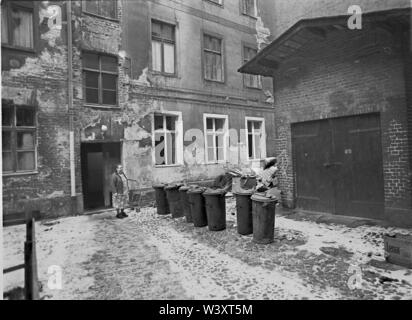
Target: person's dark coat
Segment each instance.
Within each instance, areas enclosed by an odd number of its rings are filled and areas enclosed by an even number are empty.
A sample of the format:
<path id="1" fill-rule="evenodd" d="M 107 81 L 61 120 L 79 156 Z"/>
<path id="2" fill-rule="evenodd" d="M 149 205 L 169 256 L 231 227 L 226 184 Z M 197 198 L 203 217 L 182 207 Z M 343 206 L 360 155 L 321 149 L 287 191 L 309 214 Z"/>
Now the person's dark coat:
<path id="1" fill-rule="evenodd" d="M 112 174 L 111 181 L 111 188 L 113 193 L 123 194 L 125 186 L 124 187 L 123 182 L 121 176 L 116 172 Z"/>

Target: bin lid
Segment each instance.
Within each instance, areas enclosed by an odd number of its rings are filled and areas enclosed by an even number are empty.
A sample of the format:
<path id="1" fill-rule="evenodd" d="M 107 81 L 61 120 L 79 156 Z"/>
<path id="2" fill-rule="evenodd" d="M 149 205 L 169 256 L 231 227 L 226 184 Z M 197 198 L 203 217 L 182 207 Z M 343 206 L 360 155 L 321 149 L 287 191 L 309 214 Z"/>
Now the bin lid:
<path id="1" fill-rule="evenodd" d="M 208 189 L 202 194 L 207 195 L 225 195 L 227 192 L 223 189 Z"/>
<path id="2" fill-rule="evenodd" d="M 277 198 L 273 197 L 268 197 L 263 194 L 254 193 L 256 194 L 252 195 L 251 199 L 255 201 L 262 202 L 276 202 L 277 200 Z"/>
<path id="3" fill-rule="evenodd" d="M 254 193 L 254 189 L 240 189 L 232 192 L 234 193 L 232 194 L 239 195 L 253 195 Z"/>
<path id="4" fill-rule="evenodd" d="M 164 188 L 165 186 L 165 184 L 161 183 L 157 184 L 155 184 L 151 187 L 155 189 L 161 188 Z"/>
<path id="5" fill-rule="evenodd" d="M 204 192 L 205 190 L 205 188 L 203 187 L 196 186 L 198 187 L 194 187 L 188 188 L 190 189 L 186 192 L 189 193 L 193 193 L 200 194 Z"/>
<path id="6" fill-rule="evenodd" d="M 165 190 L 175 190 L 179 189 L 182 185 L 183 184 L 171 183 L 173 184 L 168 184 L 165 188 Z"/>
<path id="7" fill-rule="evenodd" d="M 183 185 L 185 186 L 181 186 L 179 189 L 179 191 L 184 192 L 188 191 L 190 188 L 190 186 Z"/>

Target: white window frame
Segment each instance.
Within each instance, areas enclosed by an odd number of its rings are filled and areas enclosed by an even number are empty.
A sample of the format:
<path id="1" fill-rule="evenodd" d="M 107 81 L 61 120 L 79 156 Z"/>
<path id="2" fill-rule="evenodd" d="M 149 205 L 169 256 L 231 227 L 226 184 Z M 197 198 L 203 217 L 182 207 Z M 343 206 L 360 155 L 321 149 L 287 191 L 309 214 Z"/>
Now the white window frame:
<path id="1" fill-rule="evenodd" d="M 265 158 L 266 158 L 266 137 L 265 122 L 265 118 L 261 117 L 251 117 L 247 116 L 246 118 L 245 116 L 245 135 L 247 159 L 250 161 L 259 161 Z M 260 143 L 261 157 L 262 158 L 255 158 L 255 148 L 251 149 L 253 150 L 253 158 L 249 158 L 249 150 L 248 129 L 248 122 L 250 121 L 257 122 L 261 122 L 262 124 L 261 128 L 262 128 Z M 252 135 L 254 135 L 254 126 L 252 126 Z"/>
<path id="2" fill-rule="evenodd" d="M 183 164 L 183 127 L 182 112 L 178 111 L 161 111 L 153 113 L 151 118 L 152 122 L 152 157 L 153 165 L 157 168 L 171 167 L 184 165 Z M 160 164 L 156 164 L 155 137 L 155 133 L 161 131 L 157 130 L 155 132 L 155 115 L 172 116 L 177 117 L 175 126 L 176 152 L 176 164 L 166 164 L 162 165 Z M 166 125 L 165 121 L 166 117 L 163 117 L 163 133 L 171 132 L 166 129 Z M 167 153 L 165 149 L 165 156 L 167 159 Z M 166 142 L 165 147 L 166 149 Z"/>
<path id="3" fill-rule="evenodd" d="M 218 114 L 209 114 L 205 113 L 204 115 L 203 113 L 204 134 L 205 152 L 205 159 L 207 164 L 211 164 L 226 163 L 228 158 L 227 156 L 228 154 L 227 149 L 229 145 L 229 119 L 228 115 Z M 208 118 L 219 119 L 225 119 L 224 123 L 223 146 L 223 151 L 224 159 L 222 160 L 212 160 L 214 161 L 209 160 L 208 154 L 207 133 L 207 119 L 210 119 Z M 215 159 L 217 159 L 216 150 L 216 139 L 213 139 L 214 149 L 214 153 Z M 215 126 L 214 122 L 213 135 L 216 136 Z"/>

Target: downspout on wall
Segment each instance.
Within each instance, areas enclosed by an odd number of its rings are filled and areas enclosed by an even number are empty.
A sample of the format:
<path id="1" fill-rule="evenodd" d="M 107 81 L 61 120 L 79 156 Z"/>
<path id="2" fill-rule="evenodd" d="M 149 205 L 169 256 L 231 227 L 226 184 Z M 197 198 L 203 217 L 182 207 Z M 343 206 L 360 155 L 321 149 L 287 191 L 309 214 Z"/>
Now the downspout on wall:
<path id="1" fill-rule="evenodd" d="M 67 25 L 67 31 L 68 53 L 68 104 L 69 126 L 69 141 L 70 163 L 70 180 L 71 190 L 72 210 L 72 214 L 76 214 L 77 212 L 76 187 L 75 174 L 75 169 L 74 132 L 73 115 L 74 117 L 73 102 L 73 91 L 72 52 L 73 49 L 72 44 L 72 20 L 71 1 L 66 1 Z"/>

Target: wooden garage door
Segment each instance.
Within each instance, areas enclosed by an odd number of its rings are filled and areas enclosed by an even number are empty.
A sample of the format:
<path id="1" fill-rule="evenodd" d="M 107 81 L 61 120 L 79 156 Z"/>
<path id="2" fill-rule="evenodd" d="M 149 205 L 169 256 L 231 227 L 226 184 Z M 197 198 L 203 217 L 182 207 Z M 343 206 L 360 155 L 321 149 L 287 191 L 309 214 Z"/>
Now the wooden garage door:
<path id="1" fill-rule="evenodd" d="M 368 114 L 359 116 L 339 118 L 292 124 L 292 142 L 294 165 L 296 176 L 296 188 L 297 206 L 302 209 L 346 215 L 374 218 L 382 218 L 384 206 L 384 202 L 380 124 L 379 114 Z"/>

